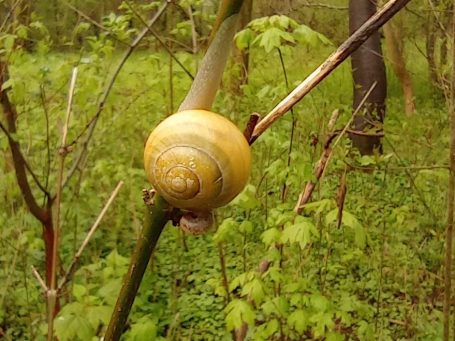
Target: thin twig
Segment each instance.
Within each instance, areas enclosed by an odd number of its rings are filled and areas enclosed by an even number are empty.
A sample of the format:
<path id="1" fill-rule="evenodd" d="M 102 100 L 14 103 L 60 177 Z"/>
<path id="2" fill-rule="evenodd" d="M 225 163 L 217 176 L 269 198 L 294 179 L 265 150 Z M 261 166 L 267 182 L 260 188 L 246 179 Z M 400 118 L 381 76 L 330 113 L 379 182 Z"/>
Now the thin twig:
<path id="1" fill-rule="evenodd" d="M 72 261 L 67 271 L 63 277 L 58 287 L 57 291 L 60 292 L 63 287 L 70 281 L 76 269 L 77 264 L 84 250 L 88 244 L 90 240 L 96 231 L 97 228 L 104 217 L 109 207 L 110 207 L 122 186 L 124 185 L 123 181 L 120 181 L 114 190 L 92 226 L 86 236 L 80 247 L 77 252 L 74 256 Z"/>
<path id="2" fill-rule="evenodd" d="M 450 171 L 448 187 L 447 202 L 447 226 L 445 240 L 445 251 L 444 274 L 444 291 L 443 314 L 443 337 L 444 341 L 448 341 L 450 336 L 451 311 L 452 303 L 451 296 L 452 298 L 452 259 L 454 218 L 455 200 L 455 10 L 453 16 L 452 31 L 453 35 L 452 76 L 451 93 L 449 105 L 450 135 L 450 148 L 449 159 Z M 455 9 L 455 1 L 452 2 Z"/>
<path id="3" fill-rule="evenodd" d="M 152 27 L 147 24 L 147 23 L 128 1 L 124 2 L 132 12 L 157 40 L 160 44 L 176 62 L 188 76 L 192 80 L 194 80 L 194 77 L 188 69 L 182 64 L 169 47 Z"/>
<path id="4" fill-rule="evenodd" d="M 300 193 L 299 198 L 294 210 L 297 214 L 301 214 L 303 210 L 304 205 L 308 203 L 315 188 L 316 188 L 316 184 L 320 181 L 324 174 L 327 166 L 331 158 L 333 149 L 334 149 L 351 124 L 354 118 L 358 113 L 361 109 L 373 90 L 376 86 L 377 82 L 374 82 L 366 93 L 346 124 L 344 128 L 340 133 L 334 133 L 329 136 L 326 141 L 323 152 L 320 158 L 314 171 L 314 173 L 316 180 L 315 182 L 311 181 L 307 182 L 307 183 L 303 191 Z M 333 127 L 338 116 L 338 112 L 336 110 L 332 115 L 328 125 L 329 127 Z M 337 134 L 338 134 L 338 137 L 331 148 L 331 143 Z"/>
<path id="5" fill-rule="evenodd" d="M 333 71 L 358 48 L 376 31 L 411 0 L 390 0 L 385 6 L 369 19 L 354 33 L 312 73 L 284 99 L 266 116 L 257 125 L 253 134 L 254 141 L 269 127 L 302 99 L 317 85 Z"/>
<path id="6" fill-rule="evenodd" d="M 50 197 L 50 194 L 46 188 L 42 185 L 37 176 L 33 171 L 30 166 L 28 162 L 25 158 L 21 150 L 19 148 L 18 153 L 18 157 L 21 158 L 26 170 L 31 176 L 35 183 L 38 187 L 44 194 L 46 197 Z M 4 125 L 0 122 L 0 130 L 5 134 L 8 139 L 10 144 L 12 143 L 15 144 L 19 145 L 19 144 L 9 132 Z"/>
<path id="7" fill-rule="evenodd" d="M 450 36 L 439 17 L 436 13 L 434 5 L 432 0 L 428 0 L 428 2 L 431 8 L 432 13 L 441 31 L 446 37 L 448 40 L 450 37 Z"/>
<path id="8" fill-rule="evenodd" d="M 0 27 L 0 32 L 4 32 L 4 27 L 5 29 L 6 24 L 16 8 L 23 0 L 17 0 L 10 9 L 5 18 L 1 26 Z"/>
<path id="9" fill-rule="evenodd" d="M 45 293 L 49 290 L 48 289 L 43 279 L 42 278 L 39 273 L 33 265 L 31 266 L 32 272 L 33 274 L 42 288 L 44 293 Z"/>
<path id="10" fill-rule="evenodd" d="M 46 148 L 47 156 L 46 165 L 45 186 L 46 190 L 48 189 L 51 166 L 51 162 L 50 141 L 49 120 L 49 114 L 46 102 L 46 96 L 45 89 L 43 84 L 41 84 L 40 87 L 40 96 L 45 117 L 46 125 Z"/>
<path id="11" fill-rule="evenodd" d="M 146 28 L 141 31 L 127 50 L 125 51 L 123 56 L 113 73 L 110 80 L 107 84 L 105 89 L 101 96 L 94 116 L 74 141 L 68 145 L 74 145 L 87 131 L 87 135 L 79 153 L 76 158 L 67 174 L 67 175 L 63 182 L 62 186 L 65 187 L 78 168 L 81 161 L 85 158 L 89 144 L 93 135 L 97 122 L 104 108 L 105 104 L 119 73 L 133 51 L 139 44 L 150 29 Z M 147 25 L 149 27 L 153 25 L 158 20 L 169 4 L 169 0 L 164 2 Z"/>
<path id="12" fill-rule="evenodd" d="M 427 202 L 422 192 L 415 182 L 415 181 L 411 173 L 406 169 L 404 169 L 404 171 L 408 177 L 411 183 L 425 208 L 434 220 L 434 222 L 438 220 L 436 215 L 433 211 L 430 206 Z M 396 149 L 392 143 L 390 142 L 388 138 L 384 137 L 384 141 L 389 145 L 393 152 L 400 162 L 403 162 L 402 158 L 399 155 Z"/>
<path id="13" fill-rule="evenodd" d="M 95 26 L 108 33 L 109 33 L 112 38 L 113 39 L 118 42 L 129 47 L 131 47 L 130 43 L 120 39 L 116 37 L 115 33 L 113 31 L 91 18 L 83 12 L 69 3 L 61 0 L 65 6 L 66 6 L 75 12 Z"/>
<path id="14" fill-rule="evenodd" d="M 405 171 L 410 170 L 415 171 L 428 170 L 432 170 L 439 169 L 448 170 L 450 169 L 448 165 L 435 165 L 433 166 L 399 166 L 393 167 L 389 166 L 387 167 L 387 171 Z M 383 170 L 383 168 L 378 167 L 374 167 L 360 166 L 352 164 L 346 161 L 344 161 L 345 164 L 351 168 L 366 171 L 370 171 Z"/>
<path id="15" fill-rule="evenodd" d="M 78 67 L 73 68 L 69 90 L 67 108 L 63 128 L 61 142 L 61 146 L 59 150 L 59 160 L 57 172 L 57 184 L 55 200 L 55 220 L 54 235 L 52 253 L 51 282 L 50 281 L 49 294 L 47 295 L 48 303 L 48 340 L 53 340 L 53 324 L 55 313 L 56 301 L 57 295 L 56 291 L 57 285 L 57 274 L 59 258 L 58 255 L 60 239 L 60 230 L 61 228 L 60 221 L 61 199 L 63 186 L 62 186 L 65 158 L 67 154 L 67 150 L 65 146 L 67 137 L 69 124 L 72 110 L 73 97 L 76 84 Z"/>
<path id="16" fill-rule="evenodd" d="M 341 10 L 348 10 L 349 8 L 350 7 L 344 6 L 336 6 L 328 4 L 320 3 L 309 3 L 309 1 L 305 1 L 304 4 L 302 4 L 303 7 L 307 7 L 321 9 Z"/>

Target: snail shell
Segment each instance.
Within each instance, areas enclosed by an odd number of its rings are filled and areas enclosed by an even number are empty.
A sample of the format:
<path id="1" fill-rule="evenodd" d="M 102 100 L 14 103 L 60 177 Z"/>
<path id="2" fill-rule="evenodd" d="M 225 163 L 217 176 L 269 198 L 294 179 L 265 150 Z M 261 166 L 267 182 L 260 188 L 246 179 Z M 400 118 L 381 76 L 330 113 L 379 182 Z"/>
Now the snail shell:
<path id="1" fill-rule="evenodd" d="M 209 211 L 214 208 L 222 206 L 228 203 L 242 191 L 247 182 L 251 168 L 251 154 L 249 145 L 241 132 L 232 122 L 220 115 L 204 110 L 185 110 L 169 117 L 160 123 L 152 132 L 146 143 L 144 154 L 144 164 L 148 179 L 154 187 L 172 206 L 183 209 L 197 211 Z"/>

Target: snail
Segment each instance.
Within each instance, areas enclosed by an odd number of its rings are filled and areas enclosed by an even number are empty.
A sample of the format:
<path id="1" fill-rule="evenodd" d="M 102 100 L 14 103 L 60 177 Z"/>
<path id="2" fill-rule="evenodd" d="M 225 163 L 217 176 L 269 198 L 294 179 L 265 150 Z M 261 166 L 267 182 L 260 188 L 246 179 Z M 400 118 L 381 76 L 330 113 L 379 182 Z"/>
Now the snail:
<path id="1" fill-rule="evenodd" d="M 159 194 L 172 206 L 193 213 L 185 216 L 187 226 L 193 226 L 192 219 L 208 221 L 212 221 L 211 217 L 213 209 L 227 204 L 242 191 L 246 184 L 251 170 L 251 154 L 249 145 L 242 133 L 233 123 L 223 116 L 204 110 L 185 110 L 168 117 L 153 130 L 146 143 L 144 154 L 144 166 L 148 179 Z"/>

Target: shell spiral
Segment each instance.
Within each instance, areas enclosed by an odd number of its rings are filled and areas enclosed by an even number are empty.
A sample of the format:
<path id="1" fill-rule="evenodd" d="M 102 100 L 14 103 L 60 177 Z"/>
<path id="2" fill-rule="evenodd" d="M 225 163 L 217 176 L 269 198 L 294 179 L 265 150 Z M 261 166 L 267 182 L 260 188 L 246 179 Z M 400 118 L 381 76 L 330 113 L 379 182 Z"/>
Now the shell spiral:
<path id="1" fill-rule="evenodd" d="M 147 141 L 144 153 L 144 164 L 148 179 L 159 193 L 172 205 L 178 208 L 199 211 L 207 211 L 226 204 L 242 191 L 248 179 L 251 168 L 251 157 L 250 148 L 242 133 L 232 122 L 220 115 L 204 110 L 186 110 L 170 116 L 159 124 L 152 132 Z"/>

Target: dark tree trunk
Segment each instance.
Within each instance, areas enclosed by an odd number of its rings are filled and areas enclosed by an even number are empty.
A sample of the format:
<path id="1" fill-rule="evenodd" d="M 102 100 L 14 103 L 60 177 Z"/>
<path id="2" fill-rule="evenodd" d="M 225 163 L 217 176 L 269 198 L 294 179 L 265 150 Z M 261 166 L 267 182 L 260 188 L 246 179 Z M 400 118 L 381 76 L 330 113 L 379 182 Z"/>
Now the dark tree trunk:
<path id="1" fill-rule="evenodd" d="M 430 78 L 431 82 L 434 86 L 438 86 L 439 82 L 438 79 L 436 62 L 435 57 L 436 33 L 436 29 L 435 27 L 433 14 L 431 13 L 428 19 L 427 33 L 426 42 L 426 52 Z"/>
<path id="2" fill-rule="evenodd" d="M 252 19 L 253 0 L 245 0 L 241 13 L 240 20 L 240 25 L 242 29 L 245 28 Z M 241 74 L 242 80 L 244 84 L 248 82 L 249 64 L 249 49 L 240 52 L 240 59 L 242 66 Z"/>
<path id="3" fill-rule="evenodd" d="M 382 125 L 385 113 L 385 102 L 387 90 L 385 67 L 381 48 L 380 35 L 377 31 L 353 54 L 351 59 L 354 84 L 354 89 L 353 110 L 357 108 L 372 85 L 376 82 L 376 85 L 368 97 L 362 109 L 354 119 L 353 129 L 357 131 L 367 131 L 377 126 Z M 376 12 L 376 0 L 350 0 L 349 7 L 349 29 L 351 34 L 355 31 Z M 361 154 L 372 154 L 375 149 L 382 150 L 380 137 L 351 134 L 351 139 L 355 147 L 358 148 Z"/>

